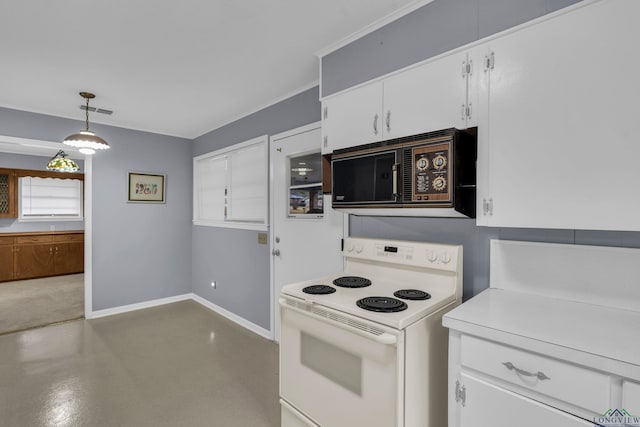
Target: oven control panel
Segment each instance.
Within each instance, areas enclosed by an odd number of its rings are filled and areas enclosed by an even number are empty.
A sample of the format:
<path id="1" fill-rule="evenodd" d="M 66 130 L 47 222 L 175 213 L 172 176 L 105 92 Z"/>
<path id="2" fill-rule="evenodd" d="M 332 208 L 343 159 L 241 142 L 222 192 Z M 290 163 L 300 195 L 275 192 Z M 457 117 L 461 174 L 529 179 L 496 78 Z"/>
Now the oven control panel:
<path id="1" fill-rule="evenodd" d="M 402 264 L 425 268 L 433 268 L 442 270 L 455 271 L 461 254 L 462 246 L 452 245 L 436 244 L 420 242 L 398 241 L 350 237 L 345 240 L 343 254 L 347 259 L 351 258 L 368 260 L 374 262 L 381 262 Z"/>

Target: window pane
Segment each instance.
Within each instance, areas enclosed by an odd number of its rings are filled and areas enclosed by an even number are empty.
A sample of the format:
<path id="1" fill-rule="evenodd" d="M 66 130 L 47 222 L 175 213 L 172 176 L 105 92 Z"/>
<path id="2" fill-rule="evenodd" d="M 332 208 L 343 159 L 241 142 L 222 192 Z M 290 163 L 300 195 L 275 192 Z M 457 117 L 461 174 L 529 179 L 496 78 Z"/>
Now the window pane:
<path id="1" fill-rule="evenodd" d="M 227 219 L 239 221 L 254 221 L 261 222 L 265 220 L 266 205 L 265 188 L 266 166 L 264 144 L 257 144 L 231 153 L 230 168 L 230 176 L 228 214 Z"/>
<path id="2" fill-rule="evenodd" d="M 309 184 L 322 182 L 321 155 L 319 151 L 315 153 L 299 156 L 289 158 L 290 166 L 290 185 L 292 186 Z"/>
<path id="3" fill-rule="evenodd" d="M 323 195 L 321 186 L 313 186 L 315 187 L 291 189 L 289 191 L 289 215 L 306 214 L 323 214 Z"/>

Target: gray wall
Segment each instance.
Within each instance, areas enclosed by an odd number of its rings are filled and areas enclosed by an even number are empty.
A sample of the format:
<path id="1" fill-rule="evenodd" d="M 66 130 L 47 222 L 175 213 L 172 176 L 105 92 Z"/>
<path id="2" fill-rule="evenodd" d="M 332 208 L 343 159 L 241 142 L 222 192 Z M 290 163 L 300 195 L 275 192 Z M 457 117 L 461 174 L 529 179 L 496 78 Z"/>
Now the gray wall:
<path id="1" fill-rule="evenodd" d="M 464 45 L 575 3 L 580 0 L 436 0 L 411 13 L 329 54 L 322 58 L 322 92 L 323 97 L 393 71 Z"/>
<path id="2" fill-rule="evenodd" d="M 577 2 L 573 0 L 437 0 L 408 15 L 326 56 L 322 63 L 322 78 L 323 96 L 336 92 L 492 34 Z M 440 242 L 464 245 L 464 298 L 468 299 L 489 286 L 489 240 L 493 238 L 558 243 L 634 247 L 640 247 L 640 233 L 570 230 L 521 229 L 477 227 L 474 219 L 463 219 L 379 217 L 350 216 L 350 232 L 352 236 Z"/>
<path id="3" fill-rule="evenodd" d="M 193 226 L 192 250 L 193 258 L 193 292 L 221 307 L 266 329 L 270 329 L 270 290 L 269 249 L 268 245 L 258 245 L 257 231 L 252 231 L 214 227 Z M 315 87 L 197 138 L 193 146 L 193 157 L 265 134 L 273 135 L 320 120 L 319 88 Z M 212 280 L 217 281 L 215 290 L 210 285 Z"/>
<path id="4" fill-rule="evenodd" d="M 92 129 L 111 144 L 111 149 L 94 155 L 93 163 L 93 309 L 98 310 L 187 293 L 191 291 L 191 235 L 192 165 L 190 140 L 101 125 L 92 125 Z M 4 108 L 0 108 L 0 135 L 56 141 L 60 141 L 69 134 L 83 127 L 83 122 Z M 167 175 L 167 204 L 127 204 L 127 175 L 129 171 L 159 172 Z"/>
<path id="5" fill-rule="evenodd" d="M 47 231 L 52 230 L 84 230 L 84 221 L 49 221 L 27 222 L 20 222 L 16 219 L 12 218 L 0 218 L 0 233 L 17 232 Z M 28 169 L 35 170 L 43 170 L 51 157 L 47 157 L 0 152 L 0 168 Z M 84 169 L 84 160 L 75 159 L 80 168 L 81 173 Z"/>

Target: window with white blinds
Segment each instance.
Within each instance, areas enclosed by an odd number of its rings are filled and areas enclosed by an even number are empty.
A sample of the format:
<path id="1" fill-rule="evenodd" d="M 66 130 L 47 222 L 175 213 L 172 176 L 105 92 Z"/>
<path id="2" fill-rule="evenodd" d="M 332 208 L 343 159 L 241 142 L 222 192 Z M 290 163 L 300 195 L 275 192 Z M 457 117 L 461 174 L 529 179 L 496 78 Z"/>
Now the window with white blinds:
<path id="1" fill-rule="evenodd" d="M 194 159 L 194 224 L 251 229 L 265 229 L 267 224 L 268 194 L 268 158 L 267 135 L 199 156 Z"/>
<path id="2" fill-rule="evenodd" d="M 83 181 L 75 179 L 65 179 L 30 177 L 20 177 L 19 181 L 20 219 L 42 220 L 61 219 L 83 219 Z"/>

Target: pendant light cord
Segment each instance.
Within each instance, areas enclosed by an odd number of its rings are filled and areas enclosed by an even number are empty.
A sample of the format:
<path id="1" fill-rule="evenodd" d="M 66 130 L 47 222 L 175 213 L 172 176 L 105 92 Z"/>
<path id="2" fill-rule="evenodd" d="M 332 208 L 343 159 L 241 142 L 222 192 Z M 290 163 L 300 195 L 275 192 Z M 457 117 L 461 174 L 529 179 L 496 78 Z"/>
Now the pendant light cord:
<path id="1" fill-rule="evenodd" d="M 86 131 L 89 131 L 89 98 L 86 98 L 86 111 L 85 109 L 86 115 Z"/>

